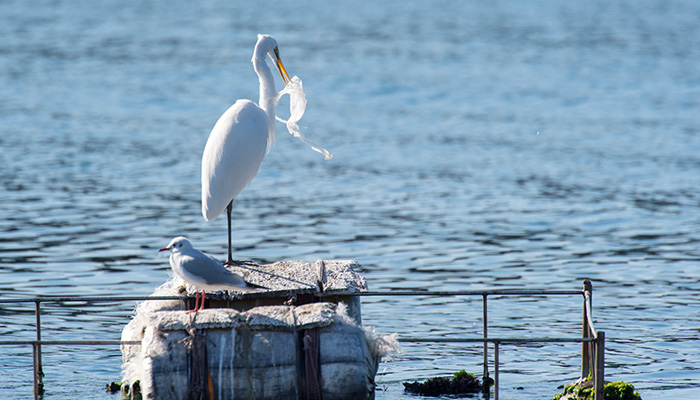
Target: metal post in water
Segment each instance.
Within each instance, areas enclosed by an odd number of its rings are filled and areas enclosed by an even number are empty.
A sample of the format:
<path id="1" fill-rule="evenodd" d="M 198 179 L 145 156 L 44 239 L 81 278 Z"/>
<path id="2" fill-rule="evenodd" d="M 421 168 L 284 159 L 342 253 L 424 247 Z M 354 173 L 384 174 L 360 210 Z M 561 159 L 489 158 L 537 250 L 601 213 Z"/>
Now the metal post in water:
<path id="1" fill-rule="evenodd" d="M 483 308 L 483 340 L 484 338 L 483 347 L 483 366 L 484 370 L 483 375 L 483 382 L 487 381 L 488 375 L 488 345 L 487 341 L 488 335 L 487 310 L 487 295 L 488 294 L 484 293 L 482 302 Z M 485 386 L 484 390 L 488 392 L 488 388 L 489 387 Z"/>
<path id="2" fill-rule="evenodd" d="M 594 386 L 594 400 L 604 400 L 604 363 L 605 341 L 605 332 L 599 331 L 596 335 L 594 350 L 595 357 Z"/>
<path id="3" fill-rule="evenodd" d="M 494 341 L 494 376 L 495 374 L 494 381 L 494 400 L 499 400 L 499 341 Z"/>
<path id="4" fill-rule="evenodd" d="M 583 313 L 582 324 L 582 337 L 586 338 L 590 338 L 590 325 L 591 321 L 588 321 L 587 314 L 588 300 L 592 295 L 592 286 L 590 280 L 587 279 L 583 281 L 583 289 L 584 291 L 582 315 Z M 581 375 L 580 379 L 582 382 L 587 380 L 590 370 L 591 346 L 591 342 L 584 342 L 580 345 L 582 346 L 581 359 Z"/>
<path id="5" fill-rule="evenodd" d="M 33 387 L 34 399 L 37 400 L 39 399 L 39 391 L 37 363 L 37 351 L 38 343 L 33 343 L 32 345 L 33 359 Z"/>
<path id="6" fill-rule="evenodd" d="M 34 365 L 33 371 L 34 375 L 34 388 L 35 398 L 44 395 L 42 358 L 41 353 L 41 316 L 40 300 L 35 300 L 36 333 L 36 343 L 33 345 Z"/>

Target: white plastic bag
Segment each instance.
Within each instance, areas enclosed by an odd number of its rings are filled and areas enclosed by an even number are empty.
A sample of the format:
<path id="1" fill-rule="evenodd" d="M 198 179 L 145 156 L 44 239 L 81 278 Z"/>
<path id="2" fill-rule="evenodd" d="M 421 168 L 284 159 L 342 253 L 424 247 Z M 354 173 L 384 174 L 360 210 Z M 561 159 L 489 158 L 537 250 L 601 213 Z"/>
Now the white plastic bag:
<path id="1" fill-rule="evenodd" d="M 276 119 L 281 122 L 285 123 L 290 134 L 299 139 L 316 151 L 324 155 L 324 160 L 329 160 L 334 157 L 329 151 L 306 138 L 301 132 L 298 122 L 303 116 L 307 104 L 303 88 L 301 79 L 294 75 L 288 84 L 278 93 L 276 101 L 279 102 L 280 98 L 285 94 L 290 95 L 290 116 L 288 120 L 284 120 L 276 115 Z"/>

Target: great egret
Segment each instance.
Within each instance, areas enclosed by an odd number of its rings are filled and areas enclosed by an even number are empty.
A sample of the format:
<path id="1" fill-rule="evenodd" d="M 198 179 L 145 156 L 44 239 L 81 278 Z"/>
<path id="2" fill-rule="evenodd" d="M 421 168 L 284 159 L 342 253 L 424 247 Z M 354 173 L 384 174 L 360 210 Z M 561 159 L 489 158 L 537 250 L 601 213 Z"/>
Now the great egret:
<path id="1" fill-rule="evenodd" d="M 277 97 L 273 75 L 264 57 L 269 56 L 277 68 L 285 84 L 291 81 L 280 58 L 276 39 L 269 35 L 259 35 L 253 54 L 252 62 L 259 79 L 259 100 L 258 104 L 246 99 L 237 100 L 217 121 L 208 138 L 202 158 L 202 213 L 205 220 L 209 221 L 217 217 L 226 209 L 228 224 L 228 251 L 227 264 L 232 264 L 231 235 L 231 215 L 233 200 L 250 182 L 255 177 L 267 149 L 275 142 L 275 109 Z"/>
<path id="2" fill-rule="evenodd" d="M 218 260 L 194 248 L 187 238 L 181 236 L 173 239 L 167 246 L 158 251 L 171 251 L 169 262 L 175 273 L 188 283 L 196 288 L 195 308 L 186 313 L 196 312 L 204 308 L 205 294 L 205 289 L 214 290 L 231 290 L 239 292 L 247 292 L 253 289 L 252 285 L 247 284 L 242 277 L 230 271 Z M 201 290 L 201 306 L 199 302 L 199 290 Z"/>

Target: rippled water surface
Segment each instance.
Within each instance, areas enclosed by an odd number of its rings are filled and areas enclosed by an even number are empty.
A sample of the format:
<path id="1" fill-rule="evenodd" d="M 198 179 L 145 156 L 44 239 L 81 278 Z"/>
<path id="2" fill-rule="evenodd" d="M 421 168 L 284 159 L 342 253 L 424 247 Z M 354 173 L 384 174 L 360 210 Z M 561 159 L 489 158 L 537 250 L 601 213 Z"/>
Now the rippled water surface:
<path id="1" fill-rule="evenodd" d="M 185 234 L 202 250 L 225 257 L 225 218 L 206 223 L 200 213 L 199 162 L 208 133 L 220 114 L 239 97 L 257 99 L 257 79 L 249 62 L 258 32 L 276 35 L 287 70 L 303 79 L 309 107 L 303 119 L 308 137 L 328 148 L 336 157 L 328 162 L 278 127 L 278 140 L 251 185 L 238 197 L 234 215 L 236 257 L 264 262 L 287 259 L 358 259 L 371 288 L 449 290 L 503 288 L 579 289 L 584 278 L 594 281 L 596 326 L 607 334 L 606 378 L 633 383 L 645 399 L 700 398 L 700 26 L 700 3 L 694 1 L 490 2 L 297 2 L 276 5 L 225 1 L 204 2 L 36 1 L 0 0 L 0 295 L 2 299 L 44 295 L 146 295 L 169 277 L 168 260 L 155 251 L 175 236 Z M 417 337 L 479 336 L 481 328 L 480 298 L 364 298 L 363 321 L 381 332 Z M 578 374 L 579 344 L 501 348 L 501 399 L 547 399 Z M 47 399 L 112 398 L 101 388 L 120 377 L 120 349 L 108 346 L 99 350 L 52 347 L 44 349 Z M 581 298 L 531 298 L 493 298 L 489 303 L 492 336 L 574 336 L 579 334 Z M 400 382 L 467 370 L 480 373 L 480 345 L 404 344 L 402 354 L 380 366 L 378 399 L 406 399 Z M 45 305 L 44 339 L 117 339 L 135 304 L 101 304 L 88 309 L 72 303 Z M 13 398 L 31 398 L 31 348 L 0 347 L 1 393 Z M 3 304 L 0 340 L 32 339 L 33 309 Z"/>

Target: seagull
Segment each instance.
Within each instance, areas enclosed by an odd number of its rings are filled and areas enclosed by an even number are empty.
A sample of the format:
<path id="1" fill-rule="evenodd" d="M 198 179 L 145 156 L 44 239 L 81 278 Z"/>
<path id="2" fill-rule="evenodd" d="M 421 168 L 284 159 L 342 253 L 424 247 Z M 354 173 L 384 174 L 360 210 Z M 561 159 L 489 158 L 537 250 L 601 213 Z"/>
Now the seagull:
<path id="1" fill-rule="evenodd" d="M 201 305 L 199 301 L 199 291 L 196 292 L 195 308 L 186 314 L 204 309 L 205 290 L 231 290 L 239 292 L 248 292 L 259 286 L 246 283 L 242 277 L 230 271 L 217 259 L 194 248 L 186 237 L 181 236 L 175 238 L 166 246 L 158 250 L 171 252 L 169 262 L 174 272 L 186 282 L 194 286 L 197 290 L 201 290 Z"/>

